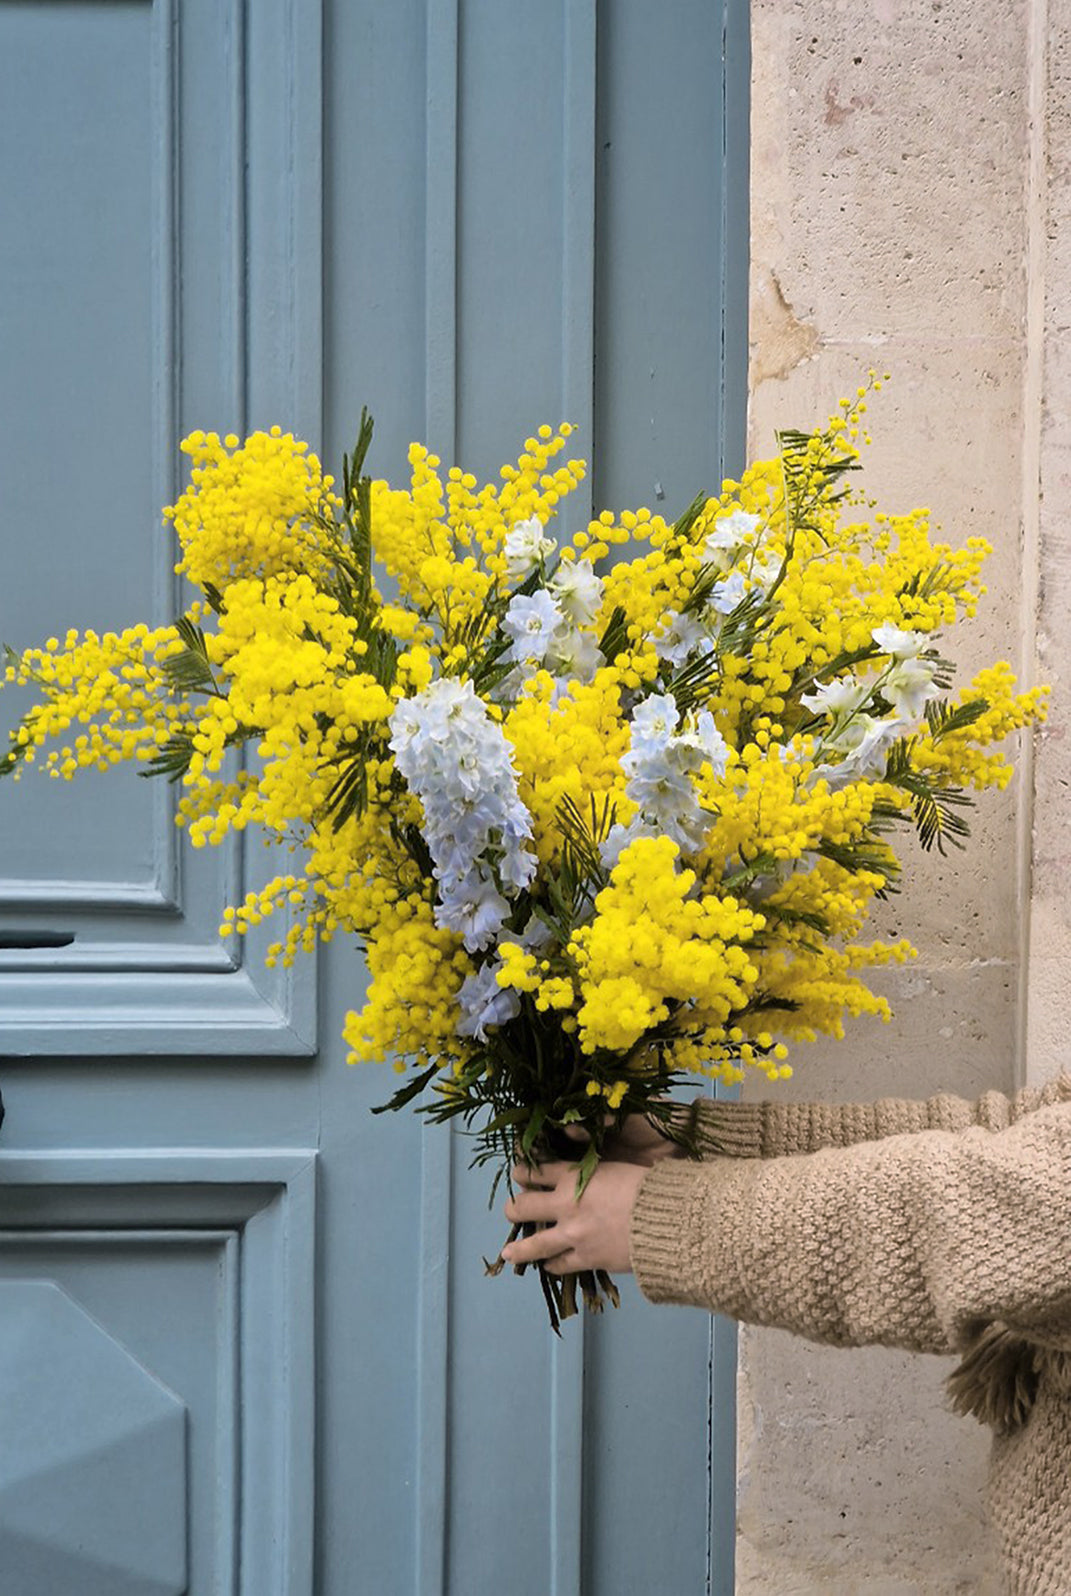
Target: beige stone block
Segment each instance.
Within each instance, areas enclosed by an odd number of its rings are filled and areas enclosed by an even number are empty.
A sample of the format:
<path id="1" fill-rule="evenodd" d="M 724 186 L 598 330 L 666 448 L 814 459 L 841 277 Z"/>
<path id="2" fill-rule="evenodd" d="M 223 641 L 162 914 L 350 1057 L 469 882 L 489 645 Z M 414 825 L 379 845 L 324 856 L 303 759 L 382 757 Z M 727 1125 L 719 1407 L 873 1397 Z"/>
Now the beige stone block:
<path id="1" fill-rule="evenodd" d="M 1026 1026 L 1026 1067 L 1030 1080 L 1045 1076 L 1053 1059 L 1066 1055 L 1066 989 L 1071 960 L 1071 615 L 1071 522 L 1067 508 L 1071 501 L 1071 336 L 1055 333 L 1046 338 L 1044 410 L 1041 438 L 1040 583 L 1037 640 L 1037 674 L 1052 686 L 1048 723 L 1036 740 L 1034 768 L 1033 846 Z"/>
<path id="2" fill-rule="evenodd" d="M 777 1330 L 742 1331 L 739 1407 L 737 1590 L 743 1596 L 905 1596 L 997 1593 L 983 1503 L 989 1434 L 979 1424 L 951 1415 L 942 1384 L 955 1361 L 882 1349 L 844 1350 L 813 1347 Z"/>
<path id="3" fill-rule="evenodd" d="M 986 573 L 991 596 L 977 618 L 949 640 L 963 679 L 998 656 L 1054 685 L 1051 726 L 1018 756 L 1020 773 L 1007 793 L 980 795 L 968 851 L 942 864 L 907 845 L 904 891 L 872 916 L 874 933 L 909 935 L 921 951 L 916 963 L 871 977 L 893 1004 L 893 1022 L 850 1021 L 845 1041 L 795 1050 L 796 1077 L 776 1088 L 749 1081 L 745 1092 L 837 1099 L 1016 1089 L 1022 1019 L 1031 1079 L 1045 1079 L 1063 1063 L 1067 974 L 1071 966 L 1071 515 L 1071 10 L 1020 0 L 752 0 L 753 41 L 751 453 L 770 453 L 775 426 L 811 426 L 873 365 L 894 379 L 869 412 L 876 442 L 866 454 L 866 483 L 885 509 L 927 504 L 953 544 L 976 532 L 995 545 Z M 738 1589 L 743 1592 L 892 1596 L 914 1592 L 996 1592 L 980 1505 L 988 1433 L 947 1413 L 941 1383 L 947 1364 L 883 1351 L 847 1353 L 809 1347 L 775 1332 L 743 1334 Z M 1031 817 L 1035 823 L 1032 913 L 1025 876 Z"/>
<path id="4" fill-rule="evenodd" d="M 904 835 L 896 844 L 903 871 L 898 892 L 883 903 L 875 903 L 865 941 L 874 936 L 891 942 L 905 936 L 918 951 L 920 965 L 1017 960 L 1022 931 L 1022 909 L 1016 845 L 1018 790 L 977 794 L 975 807 L 964 812 L 972 830 L 962 849 L 949 846 L 943 859 L 935 848 L 925 853 L 914 832 Z"/>
<path id="5" fill-rule="evenodd" d="M 743 1095 L 752 1100 L 773 1095 L 794 1100 L 869 1101 L 885 1096 L 924 1098 L 945 1090 L 972 1100 L 990 1088 L 1013 1093 L 1015 1086 L 1017 965 L 1009 961 L 981 959 L 941 965 L 922 962 L 872 972 L 868 984 L 888 999 L 893 1017 L 887 1023 L 873 1017 L 846 1020 L 844 1038 L 794 1046 L 791 1056 L 793 1078 L 770 1087 L 758 1073 L 746 1079 Z"/>
<path id="6" fill-rule="evenodd" d="M 1005 600 L 1018 591 L 1020 574 L 1022 481 L 1022 355 L 1015 343 L 947 340 L 939 344 L 899 338 L 878 350 L 862 336 L 845 343 L 824 343 L 782 379 L 764 381 L 753 388 L 749 412 L 749 454 L 756 459 L 775 453 L 778 428 L 820 426 L 836 408 L 841 397 L 854 394 L 871 367 L 892 377 L 868 402 L 867 421 L 874 442 L 863 450 L 859 482 L 886 511 L 929 507 L 935 526 L 946 540 L 958 546 L 970 535 L 984 536 L 995 548 L 985 576 L 997 599 L 980 610 L 980 622 L 1009 635 L 1017 630 L 1018 614 Z"/>
<path id="7" fill-rule="evenodd" d="M 870 400 L 868 415 L 875 442 L 864 451 L 859 483 L 885 510 L 903 510 L 925 504 L 932 512 L 935 536 L 959 547 L 970 535 L 984 535 L 994 548 L 984 573 L 989 592 L 975 615 L 944 636 L 945 648 L 959 666 L 956 688 L 967 685 L 977 668 L 1005 658 L 1018 667 L 1022 624 L 1021 434 L 1022 390 L 1019 347 L 1012 344 L 922 344 L 901 337 L 888 352 L 894 379 Z M 876 913 L 875 926 L 884 935 L 907 935 L 928 959 L 1016 958 L 1021 931 L 1022 883 L 1018 863 L 1019 832 L 1030 797 L 1029 782 L 1016 779 L 1008 790 L 979 793 L 968 815 L 973 834 L 962 852 L 950 847 L 947 859 L 924 855 L 907 832 L 897 842 L 905 866 L 901 893 Z M 826 417 L 842 393 L 853 392 L 874 352 L 864 344 L 823 345 L 782 379 L 761 383 L 752 398 L 751 445 L 753 457 L 771 452 L 778 426 L 810 426 Z M 1006 746 L 1009 760 L 1029 770 L 1026 738 L 1016 737 Z"/>
<path id="8" fill-rule="evenodd" d="M 1066 624 L 1071 606 L 1071 518 L 1067 515 L 1071 498 L 1071 336 L 1062 333 L 1046 339 L 1040 467 L 1040 552 L 1042 579 L 1039 619 L 1039 641 L 1047 668 L 1063 678 L 1071 678 L 1071 642 L 1067 635 Z"/>
<path id="9" fill-rule="evenodd" d="M 1026 1025 L 1025 1073 L 1028 1085 L 1040 1084 L 1061 1068 L 1069 1068 L 1067 1039 L 1068 1025 L 1067 997 L 1068 973 L 1071 968 L 1071 932 L 1066 899 L 1049 895 L 1034 899 L 1031 921 L 1030 954 Z"/>
<path id="10" fill-rule="evenodd" d="M 795 318 L 825 339 L 906 333 L 944 339 L 950 326 L 981 338 L 1018 336 L 1023 312 L 1023 176 L 1028 125 L 1026 95 L 1027 0 L 978 5 L 972 0 L 872 0 L 871 5 L 822 0 L 805 5 L 757 0 L 752 10 L 754 63 L 753 256 L 760 270 L 769 272 Z"/>
<path id="11" fill-rule="evenodd" d="M 1058 1062 L 1067 1067 L 1067 995 L 1071 956 L 1071 817 L 1068 795 L 1071 787 L 1071 723 L 1068 713 L 1066 672 L 1061 672 L 1053 698 L 1051 721 L 1039 738 L 1035 772 L 1036 802 L 1027 952 L 1025 1068 L 1030 1082 L 1045 1078 Z M 1041 669 L 1046 670 L 1043 650 Z"/>
<path id="12" fill-rule="evenodd" d="M 1046 331 L 1047 339 L 1071 329 L 1071 143 L 1071 19 L 1067 6 L 1048 5 L 1045 71 L 1046 108 L 1045 125 L 1045 245 Z"/>

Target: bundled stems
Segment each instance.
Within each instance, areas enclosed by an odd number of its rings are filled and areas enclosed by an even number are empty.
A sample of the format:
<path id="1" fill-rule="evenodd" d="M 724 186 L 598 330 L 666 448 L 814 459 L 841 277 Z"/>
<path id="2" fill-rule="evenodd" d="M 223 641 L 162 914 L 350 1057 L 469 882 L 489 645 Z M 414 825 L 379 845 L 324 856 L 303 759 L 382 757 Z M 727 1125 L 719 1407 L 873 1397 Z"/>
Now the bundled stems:
<path id="1" fill-rule="evenodd" d="M 578 1287 L 585 1307 L 591 1313 L 601 1313 L 607 1301 L 614 1308 L 620 1307 L 620 1295 L 612 1277 L 604 1270 L 589 1270 L 561 1275 L 551 1273 L 542 1262 L 536 1265 L 551 1328 L 560 1337 L 560 1323 L 578 1314 Z M 507 1237 L 505 1246 L 518 1239 L 532 1236 L 544 1227 L 534 1222 L 513 1224 Z M 493 1261 L 484 1260 L 485 1273 L 489 1276 L 498 1276 L 505 1267 L 505 1259 L 500 1255 Z M 514 1275 L 523 1276 L 529 1267 L 525 1262 L 512 1265 Z"/>

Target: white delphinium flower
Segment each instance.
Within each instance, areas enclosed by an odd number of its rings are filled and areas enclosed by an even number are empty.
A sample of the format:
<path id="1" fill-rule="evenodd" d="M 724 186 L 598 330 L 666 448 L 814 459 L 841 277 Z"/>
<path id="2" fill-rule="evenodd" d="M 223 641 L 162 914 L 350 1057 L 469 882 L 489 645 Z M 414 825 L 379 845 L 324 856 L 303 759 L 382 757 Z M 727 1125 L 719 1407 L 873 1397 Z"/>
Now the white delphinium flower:
<path id="1" fill-rule="evenodd" d="M 895 659 L 902 660 L 918 656 L 927 646 L 930 640 L 927 634 L 919 632 L 903 630 L 888 622 L 872 630 L 872 639 L 882 652 L 890 655 Z"/>
<path id="2" fill-rule="evenodd" d="M 521 1009 L 518 993 L 498 986 L 497 972 L 504 967 L 501 957 L 495 957 L 467 976 L 458 992 L 458 1002 L 462 1015 L 456 1026 L 458 1035 L 486 1043 L 488 1029 L 499 1027 L 517 1016 Z"/>
<path id="3" fill-rule="evenodd" d="M 655 838 L 661 834 L 658 826 L 645 822 L 638 814 L 628 823 L 616 822 L 598 847 L 600 858 L 607 870 L 612 871 L 616 866 L 624 850 L 639 837 Z"/>
<path id="4" fill-rule="evenodd" d="M 486 690 L 489 700 L 499 705 L 513 704 L 521 695 L 530 675 L 522 666 L 516 665 Z"/>
<path id="5" fill-rule="evenodd" d="M 801 695 L 800 704 L 816 714 L 828 714 L 836 718 L 853 715 L 871 696 L 873 684 L 862 682 L 850 674 L 835 679 L 827 683 L 816 684 L 814 693 Z"/>
<path id="6" fill-rule="evenodd" d="M 880 691 L 900 716 L 916 720 L 921 716 L 930 700 L 938 695 L 939 690 L 935 684 L 936 665 L 933 661 L 915 657 L 901 658 L 881 682 Z"/>
<path id="7" fill-rule="evenodd" d="M 450 807 L 455 815 L 454 825 L 438 838 L 435 854 L 435 862 L 441 877 L 459 880 L 468 874 L 478 853 L 482 851 L 485 839 L 497 832 L 505 817 L 500 795 L 494 791 L 480 791 L 475 794 L 445 773 L 440 779 L 440 795 L 434 802 L 434 806 Z"/>
<path id="8" fill-rule="evenodd" d="M 670 836 L 684 851 L 693 851 L 702 846 L 707 820 L 699 804 L 692 777 L 708 762 L 719 776 L 724 773 L 729 750 L 707 710 L 677 732 L 680 717 L 676 703 L 670 695 L 654 695 L 639 705 L 633 717 L 629 749 L 620 763 L 627 778 L 626 791 L 640 811 L 622 840 L 615 827 L 606 841 L 618 850 L 638 835 L 663 833 Z"/>
<path id="9" fill-rule="evenodd" d="M 530 595 L 517 595 L 511 600 L 503 618 L 503 627 L 513 640 L 507 657 L 524 664 L 542 665 L 555 635 L 564 625 L 564 616 L 552 594 L 543 588 Z"/>
<path id="10" fill-rule="evenodd" d="M 595 572 L 589 560 L 563 560 L 549 581 L 549 588 L 563 613 L 574 626 L 581 627 L 590 626 L 598 611 L 602 595 L 602 580 Z"/>
<path id="11" fill-rule="evenodd" d="M 869 779 L 884 773 L 888 752 L 893 743 L 910 730 L 910 723 L 895 715 L 881 719 L 859 713 L 839 729 L 826 745 L 830 752 L 839 752 L 843 756 L 838 762 L 819 765 L 814 772 L 814 778 L 824 777 L 833 791 L 853 781 Z"/>
<path id="12" fill-rule="evenodd" d="M 701 620 L 691 615 L 673 613 L 666 627 L 654 639 L 655 650 L 659 659 L 679 668 L 693 655 L 705 657 L 715 650 L 715 638 Z"/>
<path id="13" fill-rule="evenodd" d="M 516 524 L 507 531 L 503 547 L 506 560 L 507 579 L 512 582 L 524 577 L 542 560 L 552 553 L 556 546 L 553 539 L 545 537 L 543 523 L 534 516 Z"/>
<path id="14" fill-rule="evenodd" d="M 440 881 L 441 901 L 435 912 L 436 924 L 460 935 L 467 949 L 473 951 L 486 947 L 498 936 L 510 913 L 510 903 L 499 891 L 489 870 L 484 867 L 477 866 L 458 877 L 443 876 Z"/>
<path id="15" fill-rule="evenodd" d="M 733 571 L 725 580 L 714 584 L 709 601 L 712 608 L 720 614 L 727 615 L 733 611 L 745 597 L 747 589 L 744 575 L 739 571 Z"/>
<path id="16" fill-rule="evenodd" d="M 487 1029 L 501 1027 L 520 1013 L 521 1005 L 519 996 L 515 991 L 498 986 L 497 975 L 504 967 L 504 961 L 498 949 L 476 970 L 466 977 L 458 993 L 458 1002 L 463 1014 L 456 1027 L 458 1034 L 473 1037 L 479 1041 L 488 1041 Z M 519 943 L 529 953 L 543 953 L 554 940 L 554 933 L 534 914 L 519 937 L 512 935 L 507 940 Z"/>
<path id="17" fill-rule="evenodd" d="M 519 797 L 509 744 L 470 682 L 442 678 L 411 698 L 401 700 L 392 715 L 390 744 L 398 770 L 424 807 L 422 831 L 434 863 L 440 893 L 435 922 L 460 934 L 470 952 L 490 945 L 507 919 L 511 907 L 499 887 L 507 885 L 519 891 L 531 881 L 536 869 L 536 857 L 524 846 L 532 834 L 531 818 Z"/>
<path id="18" fill-rule="evenodd" d="M 676 747 L 695 757 L 693 769 L 698 770 L 703 763 L 709 763 L 715 775 L 721 777 L 725 772 L 729 751 L 728 745 L 716 726 L 712 712 L 703 710 L 697 715 L 693 725 L 679 734 L 674 741 Z"/>
<path id="19" fill-rule="evenodd" d="M 456 736 L 455 724 L 472 718 L 472 701 L 476 697 L 470 683 L 445 678 L 434 683 L 422 693 L 401 700 L 391 716 L 391 746 L 397 757 L 410 757 L 410 749 L 414 761 L 426 760 L 429 745 L 436 744 L 442 745 Z"/>
<path id="20" fill-rule="evenodd" d="M 713 528 L 705 538 L 702 546 L 703 560 L 719 569 L 727 569 L 732 562 L 732 554 L 748 540 L 760 524 L 760 517 L 738 508 L 717 519 Z"/>
<path id="21" fill-rule="evenodd" d="M 662 752 L 667 746 L 679 722 L 679 711 L 675 699 L 670 695 L 650 695 L 636 707 L 632 717 L 630 729 L 630 752 L 623 757 L 622 765 L 628 774 L 630 766 L 625 763 Z"/>
<path id="22" fill-rule="evenodd" d="M 717 519 L 714 529 L 726 533 L 732 533 L 738 544 L 749 540 L 761 523 L 761 517 L 751 512 L 744 511 L 741 507 L 736 507 L 727 514 Z"/>
<path id="23" fill-rule="evenodd" d="M 506 810 L 497 829 L 497 841 L 496 864 L 499 878 L 505 886 L 519 892 L 528 886 L 536 871 L 537 865 L 534 857 L 524 845 L 533 835 L 530 814 L 517 795 L 514 778 L 513 800 Z"/>
<path id="24" fill-rule="evenodd" d="M 754 585 L 765 593 L 772 585 L 780 573 L 783 562 L 782 557 L 774 553 L 760 558 L 756 557 L 752 561 L 749 571 L 749 575 Z"/>
<path id="25" fill-rule="evenodd" d="M 627 783 L 627 794 L 637 804 L 645 822 L 670 837 L 685 851 L 700 846 L 705 828 L 686 763 L 677 757 L 677 751 L 671 747 L 662 756 L 653 756 L 643 761 Z"/>
<path id="26" fill-rule="evenodd" d="M 519 937 L 512 937 L 508 940 L 517 942 L 526 951 L 534 954 L 545 952 L 555 940 L 555 932 L 537 914 L 532 914 Z"/>
<path id="27" fill-rule="evenodd" d="M 545 661 L 548 669 L 560 679 L 564 689 L 571 680 L 586 684 L 592 682 L 600 666 L 606 662 L 593 635 L 574 626 L 568 626 L 554 633 Z"/>

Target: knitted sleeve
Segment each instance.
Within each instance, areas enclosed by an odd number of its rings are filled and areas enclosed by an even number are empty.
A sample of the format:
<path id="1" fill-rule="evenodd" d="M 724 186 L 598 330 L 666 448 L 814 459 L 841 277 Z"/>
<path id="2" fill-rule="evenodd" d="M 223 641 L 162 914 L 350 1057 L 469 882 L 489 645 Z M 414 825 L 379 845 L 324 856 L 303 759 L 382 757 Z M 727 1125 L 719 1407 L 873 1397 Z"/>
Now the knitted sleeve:
<path id="1" fill-rule="evenodd" d="M 757 1160 L 715 1158 L 705 1162 L 663 1160 L 646 1175 L 634 1207 L 631 1236 L 632 1263 L 641 1288 L 651 1300 L 699 1305 L 756 1324 L 778 1326 L 818 1341 L 841 1345 L 886 1344 L 933 1352 L 963 1351 L 994 1320 L 1035 1341 L 1071 1346 L 1071 1104 L 1057 1101 L 1011 1121 L 1005 1129 L 930 1130 L 792 1157 Z"/>
<path id="2" fill-rule="evenodd" d="M 1056 1101 L 1071 1100 L 1071 1076 L 1062 1076 L 1040 1088 L 1025 1089 L 1012 1099 L 992 1090 L 973 1102 L 945 1093 L 923 1100 L 884 1098 L 872 1103 L 778 1102 L 738 1103 L 702 1101 L 696 1106 L 702 1147 L 711 1155 L 769 1158 L 880 1139 L 890 1136 L 935 1129 L 956 1131 L 979 1125 L 998 1132 L 1036 1109 Z"/>

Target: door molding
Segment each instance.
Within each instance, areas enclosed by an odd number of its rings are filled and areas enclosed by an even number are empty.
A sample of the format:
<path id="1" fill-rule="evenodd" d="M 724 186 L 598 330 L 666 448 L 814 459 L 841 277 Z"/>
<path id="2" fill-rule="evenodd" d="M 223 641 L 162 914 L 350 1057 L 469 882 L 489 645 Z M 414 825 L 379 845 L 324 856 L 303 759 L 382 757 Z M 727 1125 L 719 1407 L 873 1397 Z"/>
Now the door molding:
<path id="1" fill-rule="evenodd" d="M 130 283 L 149 282 L 149 296 L 129 295 L 149 369 L 142 374 L 154 510 L 179 492 L 179 433 L 198 427 L 241 431 L 278 422 L 320 447 L 322 363 L 322 8 L 319 0 L 231 0 L 205 14 L 171 0 L 149 0 L 124 12 L 90 7 L 80 24 L 99 72 L 145 68 L 149 82 L 138 124 L 149 213 Z M 157 781 L 149 798 L 128 769 L 57 786 L 33 772 L 3 796 L 11 839 L 0 867 L 0 1054 L 19 1056 L 183 1055 L 311 1057 L 317 1046 L 315 955 L 303 955 L 294 969 L 266 969 L 265 954 L 292 923 L 287 912 L 243 938 L 220 942 L 222 910 L 261 888 L 287 857 L 236 834 L 219 847 L 194 850 L 175 825 L 175 788 Z M 100 248 L 118 249 L 108 217 L 124 181 L 130 129 L 103 146 L 116 160 L 35 188 L 48 255 L 30 316 L 47 323 L 53 295 L 68 296 L 79 263 L 58 247 L 79 183 L 99 184 Z M 167 624 L 182 607 L 170 534 L 145 526 L 133 500 L 123 503 L 122 537 L 132 547 L 151 537 L 152 556 L 132 594 L 118 581 L 116 599 L 154 624 Z M 94 375 L 108 355 L 106 336 L 90 319 L 65 379 L 83 397 L 87 436 L 103 459 L 110 453 L 109 418 L 92 406 Z M 75 569 L 108 528 L 59 524 L 52 558 Z M 45 120 L 31 153 L 43 172 L 65 171 L 62 153 L 70 129 Z M 31 14 L 11 42 L 38 71 L 54 21 L 44 7 L 38 24 Z M 102 880 L 83 843 L 95 817 L 110 817 L 115 875 Z M 105 52 L 105 25 L 130 55 Z M 44 412 L 39 427 L 42 450 L 55 448 Z M 6 629 L 20 623 L 14 610 L 1 618 Z"/>
<path id="2" fill-rule="evenodd" d="M 150 1248 L 165 1266 L 169 1248 L 205 1246 L 224 1281 L 220 1319 L 204 1326 L 205 1354 L 215 1360 L 219 1388 L 226 1393 L 215 1440 L 218 1565 L 230 1571 L 230 1581 L 218 1587 L 227 1596 L 314 1596 L 313 1575 L 316 1153 L 307 1149 L 236 1151 L 171 1149 L 148 1153 L 116 1148 L 91 1152 L 0 1153 L 0 1252 L 12 1278 L 49 1279 L 50 1250 L 90 1247 L 106 1273 L 109 1256 L 133 1245 Z M 96 1304 L 92 1315 L 101 1322 L 107 1313 Z"/>

